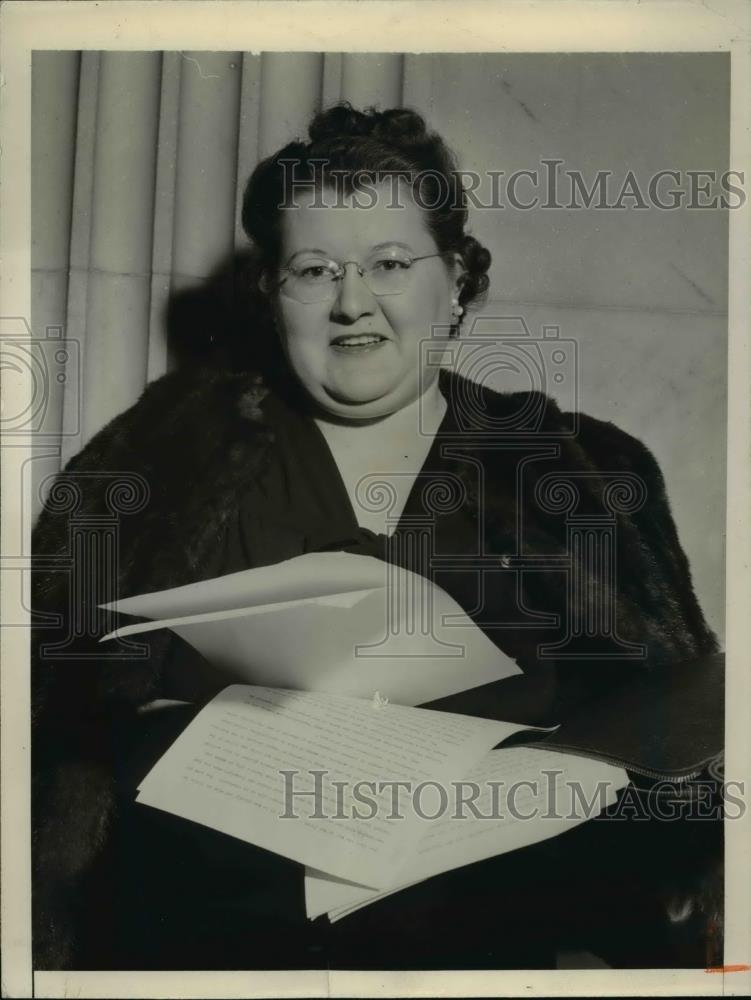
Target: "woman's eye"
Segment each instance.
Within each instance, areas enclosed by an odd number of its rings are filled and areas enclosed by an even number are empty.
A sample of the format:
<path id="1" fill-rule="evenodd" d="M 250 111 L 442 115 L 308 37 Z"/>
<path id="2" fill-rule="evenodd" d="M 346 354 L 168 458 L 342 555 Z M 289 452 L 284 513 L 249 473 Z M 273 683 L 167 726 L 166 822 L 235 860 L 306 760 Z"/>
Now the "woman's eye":
<path id="1" fill-rule="evenodd" d="M 408 260 L 393 258 L 387 258 L 375 261 L 372 269 L 375 270 L 389 271 L 408 270 L 412 263 Z"/>
<path id="2" fill-rule="evenodd" d="M 312 280 L 321 279 L 332 276 L 330 268 L 325 265 L 309 265 L 302 268 L 298 272 L 301 277 Z"/>

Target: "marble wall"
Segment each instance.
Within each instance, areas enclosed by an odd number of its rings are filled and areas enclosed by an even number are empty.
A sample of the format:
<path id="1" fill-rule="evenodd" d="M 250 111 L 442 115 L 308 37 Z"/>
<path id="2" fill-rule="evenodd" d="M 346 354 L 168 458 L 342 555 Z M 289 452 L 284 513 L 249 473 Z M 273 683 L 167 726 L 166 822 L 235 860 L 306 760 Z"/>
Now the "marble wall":
<path id="1" fill-rule="evenodd" d="M 695 585 L 707 617 L 720 636 L 724 635 L 724 594 L 727 324 L 727 212 L 717 209 L 518 209 L 507 207 L 472 208 L 471 230 L 492 251 L 491 290 L 482 314 L 487 317 L 523 317 L 534 339 L 546 324 L 559 327 L 560 337 L 574 342 L 580 365 L 576 398 L 582 411 L 614 423 L 645 441 L 661 464 L 682 542 L 690 560 Z M 688 171 L 729 169 L 729 58 L 722 54 L 632 54 L 504 54 L 416 56 L 423 61 L 420 107 L 455 149 L 462 168 L 479 172 L 539 170 L 541 182 L 536 190 L 530 180 L 518 182 L 518 200 L 546 199 L 544 160 L 563 160 L 558 171 L 580 170 L 590 188 L 598 170 L 613 171 L 606 201 L 613 204 L 629 169 L 647 196 L 650 177 L 660 170 Z M 527 387 L 528 375 L 499 372 L 497 385 Z M 571 385 L 558 386 L 550 379 L 545 388 L 567 406 L 571 397 Z M 486 178 L 476 196 L 485 206 L 493 201 L 493 182 Z M 568 205 L 571 191 L 559 174 L 559 200 Z M 669 203 L 670 177 L 658 190 L 662 203 Z"/>

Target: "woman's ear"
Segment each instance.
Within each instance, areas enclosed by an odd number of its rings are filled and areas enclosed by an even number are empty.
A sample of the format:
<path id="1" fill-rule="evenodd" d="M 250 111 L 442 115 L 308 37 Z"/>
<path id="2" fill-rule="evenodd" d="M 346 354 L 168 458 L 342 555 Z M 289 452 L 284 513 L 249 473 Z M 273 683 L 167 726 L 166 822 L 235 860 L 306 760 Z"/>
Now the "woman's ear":
<path id="1" fill-rule="evenodd" d="M 271 289 L 271 285 L 267 269 L 263 269 L 260 274 L 257 283 L 259 289 L 263 294 L 269 296 Z"/>

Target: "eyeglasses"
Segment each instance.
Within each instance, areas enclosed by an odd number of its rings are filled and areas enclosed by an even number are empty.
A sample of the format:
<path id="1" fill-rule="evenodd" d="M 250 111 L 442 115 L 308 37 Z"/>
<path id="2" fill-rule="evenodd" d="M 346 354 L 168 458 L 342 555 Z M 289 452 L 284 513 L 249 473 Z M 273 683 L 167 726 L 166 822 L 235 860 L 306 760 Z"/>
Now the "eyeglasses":
<path id="1" fill-rule="evenodd" d="M 411 269 L 415 263 L 443 255 L 436 253 L 419 256 L 412 256 L 397 248 L 378 251 L 370 255 L 362 264 L 356 261 L 341 262 L 318 256 L 307 256 L 294 263 L 279 269 L 287 275 L 278 283 L 284 294 L 297 301 L 307 304 L 334 300 L 338 293 L 337 283 L 345 278 L 347 265 L 353 264 L 370 291 L 377 296 L 397 295 L 405 291 L 412 278 Z"/>

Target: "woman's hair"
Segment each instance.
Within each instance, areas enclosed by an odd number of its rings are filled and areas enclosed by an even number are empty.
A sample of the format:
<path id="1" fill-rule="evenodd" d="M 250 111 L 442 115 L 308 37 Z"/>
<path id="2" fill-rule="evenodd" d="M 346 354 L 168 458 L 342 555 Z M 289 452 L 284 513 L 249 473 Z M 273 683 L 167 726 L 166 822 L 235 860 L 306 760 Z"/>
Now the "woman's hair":
<path id="1" fill-rule="evenodd" d="M 365 181 L 374 184 L 390 178 L 396 192 L 396 178 L 404 178 L 423 213 L 427 228 L 448 264 L 459 254 L 464 264 L 459 293 L 459 304 L 465 308 L 480 302 L 489 285 L 490 252 L 467 232 L 467 199 L 453 153 L 438 134 L 429 130 L 421 114 L 406 108 L 356 110 L 345 101 L 316 114 L 309 125 L 307 142 L 295 140 L 258 164 L 246 184 L 242 208 L 242 225 L 252 244 L 241 263 L 241 277 L 259 337 L 254 339 L 256 359 L 265 369 L 279 364 L 278 338 L 271 335 L 271 306 L 267 296 L 259 291 L 259 279 L 265 271 L 273 271 L 280 265 L 282 206 L 294 204 L 294 193 L 307 185 L 318 191 L 328 187 L 348 195 Z"/>

